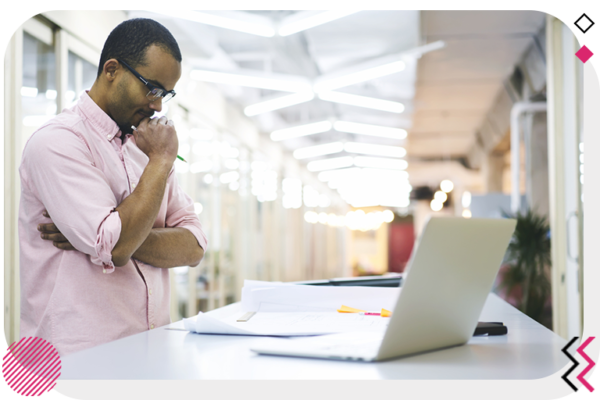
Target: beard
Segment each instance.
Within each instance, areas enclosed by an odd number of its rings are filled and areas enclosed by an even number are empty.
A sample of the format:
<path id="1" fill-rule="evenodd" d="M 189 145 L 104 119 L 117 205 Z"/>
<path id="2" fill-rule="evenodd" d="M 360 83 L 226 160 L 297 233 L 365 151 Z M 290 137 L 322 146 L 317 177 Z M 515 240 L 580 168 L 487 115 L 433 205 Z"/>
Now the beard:
<path id="1" fill-rule="evenodd" d="M 128 134 L 133 132 L 132 125 L 134 125 L 134 120 L 138 111 L 142 111 L 142 109 L 136 110 L 135 106 L 136 102 L 131 97 L 127 87 L 126 87 L 125 82 L 121 81 L 116 89 L 111 106 L 111 117 L 116 123 L 123 134 Z M 139 124 L 138 121 L 135 125 Z"/>

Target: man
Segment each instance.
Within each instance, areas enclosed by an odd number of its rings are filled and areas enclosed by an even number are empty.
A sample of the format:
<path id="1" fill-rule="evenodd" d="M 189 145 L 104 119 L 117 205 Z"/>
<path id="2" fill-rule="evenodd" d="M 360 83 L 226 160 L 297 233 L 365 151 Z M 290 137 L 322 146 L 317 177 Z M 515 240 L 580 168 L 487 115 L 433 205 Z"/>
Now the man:
<path id="1" fill-rule="evenodd" d="M 177 154 L 178 142 L 173 123 L 165 118 L 151 118 L 154 113 L 161 111 L 162 103 L 175 94 L 173 89 L 181 74 L 181 55 L 178 45 L 168 30 L 154 20 L 132 19 L 122 23 L 111 32 L 102 51 L 97 78 L 89 92 L 84 93 L 74 107 L 61 113 L 34 133 L 25 146 L 20 169 L 22 190 L 19 217 L 21 295 L 21 337 L 36 336 L 48 340 L 63 355 L 170 323 L 169 308 L 170 297 L 168 268 L 185 265 L 195 266 L 202 260 L 207 241 L 190 198 L 178 186 L 173 166 Z"/>

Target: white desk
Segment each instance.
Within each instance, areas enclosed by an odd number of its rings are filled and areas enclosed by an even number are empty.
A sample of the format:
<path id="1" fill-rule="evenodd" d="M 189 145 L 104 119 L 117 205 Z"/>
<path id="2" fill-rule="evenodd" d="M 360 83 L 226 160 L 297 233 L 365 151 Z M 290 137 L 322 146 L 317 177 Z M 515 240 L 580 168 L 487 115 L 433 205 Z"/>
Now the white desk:
<path id="1" fill-rule="evenodd" d="M 249 350 L 251 344 L 264 338 L 217 335 L 203 335 L 164 328 L 182 328 L 182 321 L 153 330 L 128 337 L 67 356 L 62 359 L 62 373 L 60 379 L 195 379 L 291 379 L 328 380 L 337 379 L 360 380 L 387 379 L 536 379 L 550 375 L 570 362 L 560 349 L 568 342 L 520 312 L 492 293 L 487 301 L 479 321 L 503 321 L 508 328 L 508 335 L 487 337 L 474 337 L 464 346 L 376 363 L 369 363 L 293 358 L 257 355 Z M 223 308 L 210 312 L 214 314 L 224 313 Z M 237 306 L 227 306 L 226 311 Z"/>

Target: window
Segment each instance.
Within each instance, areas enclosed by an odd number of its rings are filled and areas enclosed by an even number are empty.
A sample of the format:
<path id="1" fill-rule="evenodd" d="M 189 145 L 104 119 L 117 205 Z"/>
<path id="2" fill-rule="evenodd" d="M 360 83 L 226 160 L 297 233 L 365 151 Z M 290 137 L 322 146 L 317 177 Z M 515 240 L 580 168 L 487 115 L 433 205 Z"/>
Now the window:
<path id="1" fill-rule="evenodd" d="M 21 93 L 23 124 L 26 129 L 37 128 L 56 114 L 57 108 L 56 97 L 57 99 L 56 78 L 56 67 L 54 48 L 24 31 L 23 38 L 23 80 Z"/>
<path id="2" fill-rule="evenodd" d="M 93 64 L 85 60 L 71 51 L 68 51 L 68 83 L 66 97 L 68 103 L 67 107 L 70 107 L 76 103 L 83 92 L 90 89 L 96 79 L 97 73 L 97 67 Z"/>

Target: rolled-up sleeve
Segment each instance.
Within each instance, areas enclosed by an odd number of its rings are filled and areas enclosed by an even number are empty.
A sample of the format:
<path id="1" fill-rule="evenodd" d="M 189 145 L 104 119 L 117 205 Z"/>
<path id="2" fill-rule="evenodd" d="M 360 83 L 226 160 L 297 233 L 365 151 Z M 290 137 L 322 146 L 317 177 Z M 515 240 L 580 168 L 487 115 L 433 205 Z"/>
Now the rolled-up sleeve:
<path id="1" fill-rule="evenodd" d="M 24 150 L 21 173 L 33 194 L 41 201 L 53 222 L 75 249 L 89 255 L 92 263 L 103 267 L 102 272 L 113 272 L 115 267 L 112 261 L 112 251 L 120 236 L 121 224 L 118 212 L 113 212 L 118 203 L 106 177 L 94 164 L 91 152 L 83 138 L 65 126 L 58 125 L 47 127 L 34 135 L 28 142 Z"/>
<path id="2" fill-rule="evenodd" d="M 208 243 L 206 235 L 203 229 L 198 216 L 195 212 L 194 207 L 194 203 L 190 196 L 185 193 L 178 183 L 175 173 L 172 171 L 169 177 L 169 189 L 166 222 L 166 227 L 178 227 L 188 229 L 195 237 L 199 245 L 206 251 Z"/>
<path id="3" fill-rule="evenodd" d="M 92 255 L 91 258 L 92 263 L 103 266 L 103 273 L 111 273 L 115 271 L 115 266 L 112 260 L 112 251 L 119 239 L 121 230 L 121 221 L 118 213 L 115 209 L 103 222 L 98 233 L 95 248 L 97 256 Z"/>

